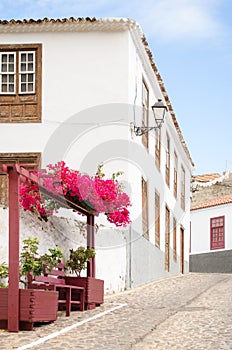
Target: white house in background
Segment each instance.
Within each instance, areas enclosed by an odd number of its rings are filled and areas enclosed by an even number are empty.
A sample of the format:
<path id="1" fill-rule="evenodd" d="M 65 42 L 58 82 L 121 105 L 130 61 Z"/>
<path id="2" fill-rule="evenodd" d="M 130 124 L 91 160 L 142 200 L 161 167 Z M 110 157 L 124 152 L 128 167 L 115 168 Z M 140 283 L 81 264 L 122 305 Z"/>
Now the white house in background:
<path id="1" fill-rule="evenodd" d="M 59 20 L 48 19 L 38 20 L 0 21 L 0 132 L 1 136 L 0 149 L 0 163 L 15 162 L 32 163 L 36 162 L 42 167 L 49 163 L 55 163 L 63 158 L 70 167 L 93 174 L 99 163 L 104 162 L 107 174 L 120 170 L 125 171 L 122 179 L 132 202 L 131 212 L 132 224 L 125 230 L 117 230 L 99 221 L 102 225 L 96 235 L 97 255 L 97 277 L 105 279 L 106 291 L 113 292 L 132 287 L 160 278 L 188 271 L 189 249 L 190 195 L 190 183 L 193 164 L 179 127 L 172 106 L 144 35 L 139 25 L 131 19 L 116 18 L 96 19 L 71 18 Z M 160 130 L 152 130 L 142 136 L 135 136 L 134 126 L 155 126 L 151 106 L 161 98 L 169 110 Z M 6 205 L 6 179 L 1 176 L 1 203 Z M 72 241 L 72 245 L 78 245 L 80 241 Z M 67 238 L 69 232 L 62 232 Z M 54 238 L 56 245 L 60 240 Z"/>
<path id="2" fill-rule="evenodd" d="M 213 272 L 232 273 L 232 237 L 231 233 L 232 221 L 232 195 L 231 194 L 215 198 L 191 208 L 191 230 L 190 263 L 190 271 L 195 272 Z"/>

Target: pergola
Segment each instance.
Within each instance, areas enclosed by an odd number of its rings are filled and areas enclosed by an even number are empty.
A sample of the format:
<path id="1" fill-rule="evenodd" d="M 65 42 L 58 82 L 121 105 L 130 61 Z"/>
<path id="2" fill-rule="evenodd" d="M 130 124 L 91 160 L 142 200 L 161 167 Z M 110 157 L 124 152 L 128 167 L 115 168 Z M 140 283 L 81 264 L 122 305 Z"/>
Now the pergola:
<path id="1" fill-rule="evenodd" d="M 67 199 L 60 195 L 55 195 L 47 190 L 39 181 L 38 177 L 30 172 L 27 168 L 32 166 L 32 164 L 0 164 L 0 174 L 8 174 L 9 182 L 9 260 L 8 264 L 9 268 L 8 304 L 8 331 L 15 332 L 19 332 L 19 267 L 20 251 L 19 253 L 20 245 L 20 222 L 19 199 L 20 181 L 30 181 L 39 185 L 40 192 L 53 199 L 59 203 L 63 207 L 69 208 L 75 211 L 79 212 L 87 217 L 87 247 L 91 248 L 95 248 L 94 235 L 94 218 L 95 214 Z M 91 258 L 87 265 L 87 277 L 95 277 L 95 258 Z"/>

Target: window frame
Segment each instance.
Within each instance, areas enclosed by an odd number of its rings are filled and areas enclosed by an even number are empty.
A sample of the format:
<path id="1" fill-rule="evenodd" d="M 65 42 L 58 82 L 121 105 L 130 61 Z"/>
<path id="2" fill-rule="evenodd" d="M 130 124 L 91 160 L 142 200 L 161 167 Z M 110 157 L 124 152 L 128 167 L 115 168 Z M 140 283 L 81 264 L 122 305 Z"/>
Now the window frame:
<path id="1" fill-rule="evenodd" d="M 185 178 L 185 170 L 183 165 L 181 165 L 181 199 L 180 197 L 181 203 L 181 207 L 185 212 L 185 203 L 186 199 L 185 196 L 186 198 L 185 183 L 186 179 Z"/>
<path id="2" fill-rule="evenodd" d="M 16 52 L 3 51 L 1 52 L 0 53 L 0 94 L 3 95 L 14 95 L 16 92 Z M 12 86 L 12 82 L 10 82 L 8 78 L 11 76 L 13 76 L 13 86 L 14 88 L 12 92 L 10 91 L 4 92 L 6 91 L 2 91 L 3 84 L 5 85 L 3 81 L 3 76 L 6 75 L 7 79 L 6 83 L 7 87 L 11 84 Z M 4 71 L 3 66 L 6 65 L 8 65 L 7 66 L 11 64 L 9 58 L 10 55 L 13 55 L 14 58 L 13 63 L 14 67 L 13 71 L 9 70 L 9 67 L 7 67 L 6 71 Z M 5 63 L 3 60 L 3 56 L 5 55 L 7 56 L 7 60 Z"/>
<path id="3" fill-rule="evenodd" d="M 19 76 L 18 83 L 18 93 L 21 94 L 34 94 L 35 92 L 35 76 L 36 58 L 36 52 L 32 50 L 33 51 L 18 51 L 19 56 L 18 65 L 18 72 Z M 22 63 L 22 55 L 25 53 L 28 59 L 28 55 L 31 54 L 33 55 L 33 59 L 32 63 L 33 65 L 33 69 L 31 70 L 26 69 L 25 71 L 21 69 Z M 29 91 L 29 89 L 22 91 L 22 84 L 29 84 L 28 80 L 25 81 L 27 82 L 22 82 L 22 76 L 24 76 L 26 75 L 28 79 L 29 74 L 33 75 L 33 87 L 32 91 Z M 27 65 L 27 69 L 29 64 L 28 60 L 27 59 L 25 63 Z"/>
<path id="4" fill-rule="evenodd" d="M 155 162 L 158 169 L 160 170 L 161 156 L 161 129 L 156 129 L 155 132 L 156 139 L 155 142 Z"/>
<path id="5" fill-rule="evenodd" d="M 210 250 L 224 249 L 225 247 L 225 216 L 220 216 L 216 217 L 210 218 Z M 214 234 L 217 234 L 218 237 L 218 239 L 221 232 L 223 238 L 222 240 L 217 239 L 219 240 L 214 241 L 213 238 Z M 216 224 L 218 220 L 220 224 Z M 214 230 L 217 230 L 218 232 L 214 232 Z M 214 224 L 214 220 L 215 222 L 215 227 Z M 220 233 L 219 230 L 221 229 L 221 231 Z"/>
<path id="6" fill-rule="evenodd" d="M 155 244 L 159 249 L 160 247 L 160 195 L 157 190 L 156 192 L 155 190 Z"/>
<path id="7" fill-rule="evenodd" d="M 15 54 L 14 71 L 14 92 L 7 92 L 2 91 L 2 84 L 0 88 L 0 123 L 41 123 L 42 103 L 42 43 L 33 43 L 29 44 L 0 44 L 0 58 L 2 61 L 2 54 Z M 32 71 L 28 69 L 31 62 L 26 62 L 27 66 L 27 70 L 23 72 L 19 65 L 21 64 L 20 59 L 22 60 L 22 54 L 27 53 L 27 58 L 31 52 L 33 55 L 33 64 Z M 30 92 L 29 90 L 23 91 L 21 83 L 24 83 L 22 78 L 25 73 L 26 75 L 26 85 L 33 83 L 33 87 Z M 1 69 L 0 85 L 2 82 L 2 74 L 3 76 L 1 61 L 0 62 L 0 71 Z M 32 77 L 28 76 L 33 73 Z M 31 82 L 28 81 L 30 78 Z"/>
<path id="8" fill-rule="evenodd" d="M 42 167 L 41 166 L 41 153 L 39 152 L 29 153 L 31 152 L 26 152 L 24 153 L 0 153 L 0 164 L 37 164 L 38 168 Z M 2 205 L 5 207 L 9 206 L 8 205 L 8 175 L 3 173 L 0 177 L 0 205 Z M 27 169 L 32 170 L 35 168 L 33 166 L 32 169 Z"/>
<path id="9" fill-rule="evenodd" d="M 166 135 L 166 155 L 165 172 L 165 180 L 168 187 L 170 187 L 170 138 L 167 132 Z"/>
<path id="10" fill-rule="evenodd" d="M 169 272 L 170 270 L 170 227 L 171 213 L 169 208 L 166 203 L 165 208 L 165 271 Z"/>
<path id="11" fill-rule="evenodd" d="M 147 181 L 142 177 L 141 181 L 142 195 L 142 222 L 143 236 L 149 240 L 149 215 L 148 196 L 148 181 Z"/>
<path id="12" fill-rule="evenodd" d="M 175 263 L 177 260 L 177 221 L 175 217 L 173 217 L 173 259 Z"/>
<path id="13" fill-rule="evenodd" d="M 174 167 L 173 188 L 173 194 L 175 198 L 177 198 L 178 190 L 178 157 L 176 151 L 174 151 Z"/>

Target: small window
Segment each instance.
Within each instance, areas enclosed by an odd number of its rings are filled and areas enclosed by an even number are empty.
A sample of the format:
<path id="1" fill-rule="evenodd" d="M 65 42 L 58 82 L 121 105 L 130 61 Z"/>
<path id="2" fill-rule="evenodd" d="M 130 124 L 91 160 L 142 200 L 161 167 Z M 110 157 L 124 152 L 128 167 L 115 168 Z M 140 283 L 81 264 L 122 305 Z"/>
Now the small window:
<path id="1" fill-rule="evenodd" d="M 170 185 L 170 138 L 168 134 L 166 134 L 166 160 L 165 175 L 166 183 L 169 187 Z"/>
<path id="2" fill-rule="evenodd" d="M 41 109 L 42 87 L 42 44 L 2 44 L 0 47 L 0 123 L 22 123 L 41 122 Z"/>
<path id="3" fill-rule="evenodd" d="M 157 191 L 156 193 L 155 191 L 155 245 L 158 247 L 160 247 L 160 196 Z"/>
<path id="4" fill-rule="evenodd" d="M 35 168 L 34 163 L 35 165 L 36 163 L 39 169 L 41 162 L 41 154 L 39 153 L 0 153 L 0 164 L 11 164 L 9 163 L 16 164 L 32 164 L 31 169 L 29 167 L 28 170 L 36 169 Z M 0 205 L 2 205 L 6 207 L 8 206 L 8 176 L 5 174 L 0 174 Z"/>
<path id="5" fill-rule="evenodd" d="M 27 94 L 34 93 L 35 91 L 35 53 L 34 51 L 28 52 L 20 52 L 19 55 L 19 93 Z"/>
<path id="6" fill-rule="evenodd" d="M 211 218 L 210 221 L 210 249 L 212 250 L 217 249 L 221 249 L 225 248 L 225 218 L 224 216 L 220 216 L 220 217 Z"/>
<path id="7" fill-rule="evenodd" d="M 16 90 L 16 57 L 15 53 L 3 52 L 1 53 L 0 54 L 0 63 L 1 61 L 0 70 L 0 83 L 1 81 L 0 88 L 0 93 L 3 94 L 15 94 Z"/>
<path id="8" fill-rule="evenodd" d="M 148 210 L 148 185 L 147 181 L 144 180 L 144 178 L 142 178 L 142 220 L 143 232 L 143 236 L 148 239 L 149 239 L 149 235 Z"/>
<path id="9" fill-rule="evenodd" d="M 175 198 L 177 198 L 177 194 L 178 178 L 178 158 L 176 152 L 174 152 L 174 173 L 173 188 L 173 193 Z"/>
<path id="10" fill-rule="evenodd" d="M 155 146 L 155 160 L 157 168 L 160 169 L 161 150 L 161 129 L 156 129 L 155 132 L 156 137 Z"/>
<path id="11" fill-rule="evenodd" d="M 177 222 L 175 218 L 173 216 L 173 259 L 176 263 L 177 259 Z"/>
<path id="12" fill-rule="evenodd" d="M 165 269 L 166 271 L 170 271 L 170 211 L 168 207 L 166 205 L 165 210 Z"/>
<path id="13" fill-rule="evenodd" d="M 185 209 L 185 171 L 183 166 L 181 166 L 181 207 L 184 211 Z"/>

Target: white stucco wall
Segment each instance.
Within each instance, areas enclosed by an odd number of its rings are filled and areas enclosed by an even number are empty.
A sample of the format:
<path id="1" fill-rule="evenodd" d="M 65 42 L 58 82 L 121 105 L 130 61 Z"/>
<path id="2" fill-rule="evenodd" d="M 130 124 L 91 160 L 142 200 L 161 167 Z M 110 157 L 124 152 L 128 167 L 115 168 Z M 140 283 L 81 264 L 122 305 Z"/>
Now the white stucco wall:
<path id="1" fill-rule="evenodd" d="M 232 249 L 232 237 L 231 233 L 232 221 L 232 204 L 225 204 L 227 205 L 222 205 L 201 209 L 191 211 L 191 253 L 193 254 L 219 251 L 224 249 L 210 250 L 210 219 L 221 216 L 225 216 L 225 250 L 228 249 Z"/>
<path id="2" fill-rule="evenodd" d="M 180 255 L 180 226 L 184 227 L 185 241 L 185 259 L 188 263 L 189 237 L 190 180 L 191 166 L 178 136 L 171 117 L 168 112 L 161 134 L 161 167 L 159 171 L 155 164 L 155 132 L 149 133 L 149 152 L 142 146 L 141 137 L 136 137 L 130 127 L 130 123 L 141 124 L 141 104 L 142 78 L 144 78 L 149 88 L 150 105 L 154 104 L 163 95 L 148 60 L 142 61 L 142 57 L 134 44 L 132 37 L 127 30 L 117 32 L 53 32 L 0 34 L 0 42 L 5 43 L 42 43 L 42 124 L 0 124 L 1 141 L 0 152 L 42 152 L 42 161 L 43 165 L 63 159 L 71 167 L 93 174 L 98 164 L 104 161 L 106 174 L 121 170 L 125 173 L 121 178 L 132 201 L 131 216 L 132 220 L 131 231 L 135 235 L 134 239 L 142 235 L 141 176 L 149 180 L 149 229 L 150 241 L 140 246 L 152 251 L 151 256 L 156 256 L 160 261 L 161 273 L 154 274 L 151 268 L 147 270 L 147 280 L 169 275 L 164 270 L 163 254 L 165 250 L 165 204 L 171 210 L 170 252 L 173 247 L 173 238 L 172 221 L 174 216 L 177 221 L 177 254 Z M 125 287 L 125 247 L 113 252 L 102 248 L 98 258 L 100 278 L 106 279 L 109 292 L 121 290 Z M 159 254 L 155 246 L 154 212 L 155 189 L 159 192 L 161 200 L 161 233 Z M 181 165 L 185 167 L 186 181 L 186 212 L 180 208 L 180 175 Z M 165 164 L 166 154 L 165 149 L 166 131 L 169 135 L 171 159 L 170 170 L 170 189 L 165 182 Z M 173 179 L 174 149 L 178 156 L 178 200 L 173 197 Z M 111 227 L 111 232 L 104 237 L 106 241 L 114 242 L 112 226 L 98 217 L 98 224 L 104 223 Z M 170 273 L 179 273 L 179 262 L 177 262 L 171 269 Z M 119 255 L 120 259 L 115 272 L 113 265 Z M 152 113 L 150 113 L 149 125 L 154 125 Z M 107 267 L 105 263 L 106 259 L 111 263 Z M 139 278 L 135 277 L 136 284 L 140 283 Z"/>
<path id="3" fill-rule="evenodd" d="M 167 113 L 165 122 L 162 127 L 161 134 L 161 161 L 160 170 L 156 167 L 154 155 L 155 151 L 155 131 L 149 132 L 149 153 L 144 152 L 141 172 L 145 179 L 149 179 L 149 226 L 150 240 L 154 245 L 155 241 L 154 217 L 155 197 L 155 189 L 159 192 L 161 200 L 161 230 L 162 234 L 160 238 L 160 247 L 161 251 L 165 252 L 165 206 L 167 205 L 170 211 L 171 230 L 170 231 L 170 248 L 173 249 L 173 217 L 175 217 L 177 224 L 177 253 L 180 254 L 180 227 L 184 228 L 184 234 L 185 238 L 184 251 L 185 260 L 189 261 L 190 217 L 190 185 L 192 168 L 181 143 L 172 119 L 171 115 Z M 139 105 L 142 99 L 142 78 L 146 82 L 149 92 L 149 103 L 151 107 L 159 98 L 163 99 L 160 87 L 153 73 L 147 67 L 141 59 L 142 55 L 139 50 L 136 50 L 131 35 L 129 41 L 130 62 L 129 67 L 129 100 L 132 105 L 135 102 Z M 170 140 L 170 188 L 166 185 L 165 180 L 166 146 L 166 133 L 168 133 Z M 186 208 L 185 212 L 181 209 L 180 198 L 180 183 L 181 165 L 185 170 L 185 177 Z M 174 166 L 174 150 L 178 158 L 178 194 L 177 199 L 173 196 Z M 140 126 L 142 113 L 137 109 L 131 121 Z M 132 141 L 141 145 L 141 137 L 137 137 L 132 132 Z M 151 112 L 149 114 L 149 125 L 154 127 L 154 118 Z M 152 178 L 155 181 L 151 181 L 151 172 Z M 139 176 L 136 181 L 139 182 Z"/>
<path id="4" fill-rule="evenodd" d="M 76 33 L 68 32 L 64 33 L 60 32 L 52 33 L 24 33 L 0 34 L 0 42 L 9 44 L 18 43 L 42 43 L 42 124 L 0 124 L 0 131 L 2 136 L 1 143 L 1 152 L 8 152 L 43 151 L 50 136 L 55 129 L 73 115 L 88 108 L 103 104 L 112 103 L 127 103 L 128 99 L 128 75 L 127 71 L 128 53 L 127 47 L 128 35 L 126 32 L 109 33 L 105 32 L 89 33 L 90 32 Z M 8 137 L 10 131 L 11 137 Z"/>

